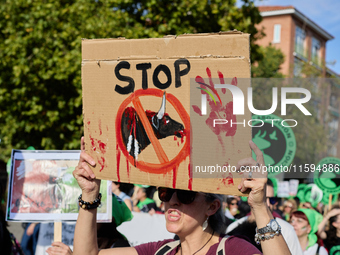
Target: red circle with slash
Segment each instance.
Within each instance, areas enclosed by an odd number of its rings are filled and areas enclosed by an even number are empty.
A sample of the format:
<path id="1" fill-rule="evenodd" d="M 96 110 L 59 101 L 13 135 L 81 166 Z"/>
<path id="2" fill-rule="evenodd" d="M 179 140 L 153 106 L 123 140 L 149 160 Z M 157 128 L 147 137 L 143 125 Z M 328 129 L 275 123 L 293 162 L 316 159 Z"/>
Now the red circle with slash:
<path id="1" fill-rule="evenodd" d="M 179 165 L 190 153 L 190 117 L 178 99 L 173 95 L 169 93 L 166 94 L 166 100 L 172 105 L 179 115 L 183 123 L 187 135 L 184 145 L 178 154 L 170 161 L 167 156 L 154 133 L 139 99 L 139 97 L 150 96 L 163 97 L 163 91 L 158 89 L 149 89 L 145 90 L 141 89 L 133 93 L 122 102 L 117 112 L 116 123 L 116 140 L 119 147 L 122 152 L 132 165 L 145 172 L 151 173 L 164 174 L 173 169 L 174 167 Z M 150 163 L 142 161 L 137 161 L 129 154 L 123 141 L 121 130 L 121 120 L 124 111 L 131 102 L 134 106 L 137 113 L 144 127 L 150 141 L 155 150 L 157 156 L 161 164 Z"/>

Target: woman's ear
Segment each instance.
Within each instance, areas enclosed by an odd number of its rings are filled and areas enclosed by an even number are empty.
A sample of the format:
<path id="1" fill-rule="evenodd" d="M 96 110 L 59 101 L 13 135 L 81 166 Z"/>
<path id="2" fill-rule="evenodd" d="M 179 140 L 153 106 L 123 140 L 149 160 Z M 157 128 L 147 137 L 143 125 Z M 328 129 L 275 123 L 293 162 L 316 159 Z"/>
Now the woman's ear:
<path id="1" fill-rule="evenodd" d="M 308 223 L 307 228 L 308 235 L 311 231 L 311 227 Z"/>
<path id="2" fill-rule="evenodd" d="M 210 205 L 208 209 L 207 214 L 209 216 L 214 215 L 221 206 L 221 203 L 219 199 L 215 199 Z"/>

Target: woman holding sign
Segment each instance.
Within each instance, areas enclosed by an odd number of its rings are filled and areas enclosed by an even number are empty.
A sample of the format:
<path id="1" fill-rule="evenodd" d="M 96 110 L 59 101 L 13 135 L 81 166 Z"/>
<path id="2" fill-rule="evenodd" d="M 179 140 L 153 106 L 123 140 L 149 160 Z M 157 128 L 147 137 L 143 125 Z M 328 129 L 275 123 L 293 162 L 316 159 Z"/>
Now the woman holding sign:
<path id="1" fill-rule="evenodd" d="M 81 154 L 79 163 L 73 174 L 82 190 L 82 194 L 79 199 L 81 206 L 75 230 L 74 241 L 74 254 L 85 254 L 138 255 L 142 254 L 149 255 L 155 254 L 184 255 L 201 255 L 206 254 L 210 255 L 221 254 L 235 255 L 260 254 L 257 248 L 241 238 L 233 237 L 225 238 L 223 232 L 225 228 L 220 220 L 222 202 L 219 195 L 165 188 L 159 188 L 159 197 L 165 204 L 166 227 L 168 231 L 177 235 L 181 241 L 167 240 L 139 245 L 135 247 L 125 248 L 117 248 L 98 251 L 96 231 L 96 209 L 100 201 L 99 186 L 101 181 L 96 179 L 88 164 L 95 167 L 95 161 L 84 150 L 86 146 L 82 137 L 81 144 Z M 241 192 L 250 191 L 248 201 L 254 213 L 258 230 L 256 238 L 261 245 L 264 255 L 273 254 L 274 249 L 276 255 L 291 254 L 282 236 L 280 227 L 274 219 L 266 203 L 265 185 L 267 180 L 260 171 L 242 173 L 244 177 L 238 187 Z M 264 163 L 262 153 L 254 143 L 250 141 L 250 146 L 257 156 L 257 162 L 251 158 L 240 160 L 238 168 L 245 166 L 261 167 Z"/>

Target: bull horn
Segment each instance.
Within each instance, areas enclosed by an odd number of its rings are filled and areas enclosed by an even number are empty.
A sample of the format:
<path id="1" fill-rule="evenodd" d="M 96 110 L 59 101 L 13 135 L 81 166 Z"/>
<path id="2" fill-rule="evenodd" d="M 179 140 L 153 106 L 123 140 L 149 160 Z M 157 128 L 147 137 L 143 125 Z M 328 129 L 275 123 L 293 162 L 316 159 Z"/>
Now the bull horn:
<path id="1" fill-rule="evenodd" d="M 165 113 L 166 97 L 166 93 L 164 92 L 162 100 L 161 108 L 159 110 L 157 114 L 157 117 L 158 119 L 162 119 Z"/>

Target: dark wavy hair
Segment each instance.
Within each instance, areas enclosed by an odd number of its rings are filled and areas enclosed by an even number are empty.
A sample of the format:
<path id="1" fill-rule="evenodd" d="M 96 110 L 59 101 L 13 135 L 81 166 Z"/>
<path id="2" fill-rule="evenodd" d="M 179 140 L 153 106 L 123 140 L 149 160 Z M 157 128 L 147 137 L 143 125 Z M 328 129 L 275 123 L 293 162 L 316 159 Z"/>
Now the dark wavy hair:
<path id="1" fill-rule="evenodd" d="M 211 215 L 208 220 L 208 223 L 211 228 L 217 233 L 220 234 L 224 234 L 226 230 L 226 218 L 222 209 L 222 207 L 223 195 L 217 194 L 208 193 L 204 193 L 205 195 L 206 202 L 210 203 L 217 199 L 220 201 L 220 206 L 219 208 L 214 215 Z"/>
<path id="2" fill-rule="evenodd" d="M 327 243 L 328 241 L 329 245 L 333 245 L 332 246 L 337 244 L 337 230 L 333 225 L 332 223 L 337 221 L 338 214 L 329 219 L 329 228 L 327 232 Z M 338 206 L 333 206 L 332 209 L 336 209 L 335 208 L 339 209 L 340 207 Z"/>

